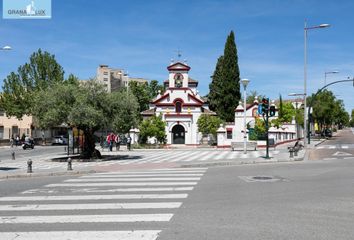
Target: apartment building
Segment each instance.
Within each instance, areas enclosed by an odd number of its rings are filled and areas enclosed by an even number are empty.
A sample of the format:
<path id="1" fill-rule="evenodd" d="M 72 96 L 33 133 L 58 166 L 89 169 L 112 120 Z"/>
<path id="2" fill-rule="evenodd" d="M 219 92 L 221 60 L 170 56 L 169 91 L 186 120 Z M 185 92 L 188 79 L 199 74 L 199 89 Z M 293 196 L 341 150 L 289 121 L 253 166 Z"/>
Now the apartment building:
<path id="1" fill-rule="evenodd" d="M 22 120 L 20 120 L 14 117 L 7 117 L 4 111 L 0 111 L 0 140 L 5 139 L 9 139 L 13 137 L 19 136 L 20 137 L 24 134 L 30 136 L 32 135 L 32 133 L 33 125 L 32 127 L 33 120 L 32 116 L 26 116 L 28 115 L 23 116 Z"/>
<path id="2" fill-rule="evenodd" d="M 146 83 L 149 81 L 148 80 L 141 78 L 133 78 L 129 77 L 127 73 L 125 73 L 123 69 L 111 68 L 107 65 L 99 65 L 97 69 L 96 80 L 105 86 L 107 90 L 107 92 L 111 92 L 121 89 L 119 88 L 127 87 L 130 81 L 133 81 L 141 83 Z"/>

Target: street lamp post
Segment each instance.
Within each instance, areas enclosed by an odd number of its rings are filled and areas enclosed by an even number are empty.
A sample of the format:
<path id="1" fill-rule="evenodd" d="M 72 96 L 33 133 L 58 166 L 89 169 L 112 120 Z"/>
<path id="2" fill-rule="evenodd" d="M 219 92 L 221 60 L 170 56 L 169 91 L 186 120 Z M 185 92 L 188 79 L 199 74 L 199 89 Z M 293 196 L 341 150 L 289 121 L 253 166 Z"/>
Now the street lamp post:
<path id="1" fill-rule="evenodd" d="M 304 142 L 305 148 L 307 144 L 306 140 L 306 136 L 307 137 L 309 141 L 310 136 L 309 132 L 307 128 L 307 116 L 306 111 L 307 105 L 306 101 L 307 93 L 307 34 L 308 30 L 316 29 L 321 28 L 325 28 L 331 26 L 328 24 L 322 24 L 315 26 L 307 27 L 307 22 L 305 19 L 304 26 Z"/>
<path id="2" fill-rule="evenodd" d="M 248 84 L 250 81 L 247 79 L 242 79 L 241 82 L 243 86 L 244 90 L 244 129 L 243 127 L 244 135 L 244 147 L 243 145 L 244 154 L 248 153 L 247 152 L 247 148 L 246 144 L 247 140 L 246 123 L 246 88 Z"/>
<path id="3" fill-rule="evenodd" d="M 330 72 L 325 72 L 325 74 L 324 87 L 327 83 L 326 82 L 327 75 L 330 74 L 335 74 L 340 72 L 338 71 L 328 71 Z"/>

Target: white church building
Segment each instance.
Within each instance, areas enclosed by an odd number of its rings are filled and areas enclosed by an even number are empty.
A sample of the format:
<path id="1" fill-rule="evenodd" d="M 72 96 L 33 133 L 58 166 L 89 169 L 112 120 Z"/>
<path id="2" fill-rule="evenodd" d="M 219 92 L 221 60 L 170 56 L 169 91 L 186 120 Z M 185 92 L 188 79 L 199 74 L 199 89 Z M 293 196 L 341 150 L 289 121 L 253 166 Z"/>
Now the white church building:
<path id="1" fill-rule="evenodd" d="M 198 133 L 197 121 L 201 114 L 207 114 L 216 115 L 215 112 L 210 111 L 207 103 L 198 93 L 197 87 L 199 82 L 189 77 L 189 72 L 191 68 L 184 61 L 183 63 L 178 61 L 179 62 L 172 62 L 167 68 L 169 75 L 168 80 L 164 81 L 166 91 L 161 95 L 160 93 L 150 104 L 150 108 L 142 113 L 144 119 L 154 115 L 158 116 L 162 113 L 163 120 L 166 122 L 166 126 L 165 130 L 167 138 L 167 144 L 183 144 L 191 146 L 195 146 L 199 145 L 201 138 L 201 134 Z"/>
<path id="2" fill-rule="evenodd" d="M 163 82 L 167 90 L 163 94 L 159 93 L 157 97 L 150 103 L 149 109 L 141 113 L 144 119 L 148 118 L 154 115 L 158 116 L 161 114 L 163 119 L 166 123 L 165 131 L 168 145 L 175 144 L 183 144 L 189 146 L 197 146 L 201 144 L 202 135 L 198 130 L 197 121 L 202 114 L 216 115 L 216 113 L 210 110 L 206 101 L 199 95 L 197 88 L 199 82 L 189 77 L 189 72 L 191 68 L 184 62 L 177 61 L 170 64 L 167 68 L 169 74 L 169 78 Z M 217 138 L 217 147 L 230 147 L 232 142 L 242 142 L 244 138 L 243 130 L 244 126 L 244 109 L 241 102 L 235 109 L 235 121 L 231 123 L 227 123 L 218 129 Z M 284 124 L 281 128 L 270 127 L 269 132 L 269 138 L 274 140 L 274 145 L 286 141 L 291 141 L 296 138 L 295 133 L 295 123 Z M 254 103 L 246 106 L 246 123 L 253 129 L 256 118 L 261 117 L 257 114 L 258 104 L 257 98 Z"/>

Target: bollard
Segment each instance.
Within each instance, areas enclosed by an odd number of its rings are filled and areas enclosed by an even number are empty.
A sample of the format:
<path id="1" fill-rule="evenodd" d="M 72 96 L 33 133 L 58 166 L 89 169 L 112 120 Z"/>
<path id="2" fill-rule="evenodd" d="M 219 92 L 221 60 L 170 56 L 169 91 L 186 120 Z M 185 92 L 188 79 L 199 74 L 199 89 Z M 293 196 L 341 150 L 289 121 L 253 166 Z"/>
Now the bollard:
<path id="1" fill-rule="evenodd" d="M 15 153 L 16 152 L 12 151 L 11 156 L 12 156 L 12 160 L 15 160 Z"/>
<path id="2" fill-rule="evenodd" d="M 67 170 L 69 171 L 73 170 L 72 167 L 72 159 L 70 158 L 68 158 L 67 163 L 68 163 Z"/>
<path id="3" fill-rule="evenodd" d="M 32 173 L 33 172 L 32 169 L 32 161 L 30 158 L 27 162 L 27 173 Z"/>

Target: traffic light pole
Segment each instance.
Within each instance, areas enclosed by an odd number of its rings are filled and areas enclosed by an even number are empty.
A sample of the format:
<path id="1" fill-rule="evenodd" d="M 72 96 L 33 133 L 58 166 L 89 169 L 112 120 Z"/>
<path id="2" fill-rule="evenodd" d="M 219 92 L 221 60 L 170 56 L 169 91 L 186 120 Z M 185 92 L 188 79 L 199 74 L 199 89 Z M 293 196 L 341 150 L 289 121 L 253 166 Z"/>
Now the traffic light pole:
<path id="1" fill-rule="evenodd" d="M 269 103 L 269 98 L 263 98 L 262 101 L 261 107 L 259 111 L 259 114 L 262 114 L 264 122 L 265 122 L 266 134 L 266 154 L 265 158 L 268 159 L 270 159 L 269 154 L 269 116 L 274 116 L 275 114 L 275 109 L 274 105 L 270 106 Z"/>
<path id="2" fill-rule="evenodd" d="M 268 159 L 270 159 L 269 154 L 269 111 L 266 111 L 266 115 L 265 113 L 266 117 L 265 121 L 266 131 L 266 154 L 265 158 Z"/>

